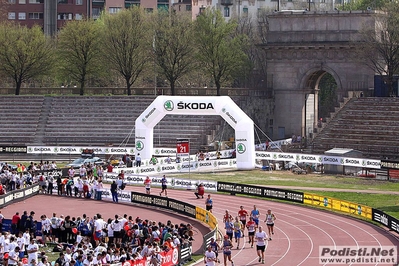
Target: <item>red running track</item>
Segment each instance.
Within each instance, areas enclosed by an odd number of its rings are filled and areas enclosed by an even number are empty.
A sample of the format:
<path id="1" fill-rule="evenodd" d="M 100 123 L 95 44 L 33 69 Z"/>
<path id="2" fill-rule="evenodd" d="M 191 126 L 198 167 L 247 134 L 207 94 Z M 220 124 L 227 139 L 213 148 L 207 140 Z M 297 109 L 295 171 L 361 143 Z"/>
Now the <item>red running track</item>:
<path id="1" fill-rule="evenodd" d="M 224 233 L 222 218 L 227 208 L 232 215 L 236 215 L 241 204 L 249 213 L 255 204 L 262 215 L 260 221 L 264 221 L 267 209 L 271 209 L 277 218 L 275 225 L 275 233 L 272 241 L 268 241 L 265 253 L 266 259 L 264 264 L 259 263 L 255 248 L 250 247 L 247 236 L 243 237 L 245 244 L 238 249 L 233 250 L 232 256 L 236 266 L 248 265 L 319 266 L 319 246 L 399 246 L 399 241 L 396 235 L 369 223 L 346 216 L 302 206 L 251 198 L 218 194 L 211 194 L 214 202 L 213 213 L 218 219 L 220 231 Z M 92 201 L 95 206 L 83 199 L 68 199 L 69 204 L 65 206 L 58 203 L 58 197 L 36 196 L 31 199 L 11 205 L 2 211 L 6 218 L 11 217 L 17 211 L 28 210 L 43 207 L 47 214 L 50 207 L 45 208 L 47 204 L 56 203 L 54 211 L 80 215 L 85 212 L 89 214 L 102 213 L 107 217 L 108 210 L 111 217 L 116 213 L 124 213 L 119 210 L 120 206 L 125 206 L 131 210 L 131 206 L 126 205 Z M 151 209 L 134 207 L 134 213 L 141 217 L 153 217 L 158 221 L 170 219 L 174 222 L 176 218 L 185 219 L 172 213 Z M 174 190 L 168 189 L 168 196 L 173 198 L 199 206 L 204 208 L 204 199 L 196 199 L 192 191 Z M 194 223 L 197 230 L 195 245 L 193 251 L 200 250 L 201 245 L 200 240 L 204 232 L 203 225 L 185 218 L 189 222 Z M 37 198 L 44 198 L 47 202 L 41 206 L 33 205 L 29 202 Z M 127 189 L 144 193 L 144 187 L 127 187 Z M 153 188 L 151 192 L 157 196 L 161 189 Z M 383 265 L 375 263 L 366 265 Z M 169 217 L 161 218 L 161 214 Z M 337 264 L 324 264 L 328 266 Z M 103 204 L 108 205 L 105 209 Z M 62 198 L 63 203 L 66 198 Z M 199 265 L 203 265 L 202 260 Z"/>

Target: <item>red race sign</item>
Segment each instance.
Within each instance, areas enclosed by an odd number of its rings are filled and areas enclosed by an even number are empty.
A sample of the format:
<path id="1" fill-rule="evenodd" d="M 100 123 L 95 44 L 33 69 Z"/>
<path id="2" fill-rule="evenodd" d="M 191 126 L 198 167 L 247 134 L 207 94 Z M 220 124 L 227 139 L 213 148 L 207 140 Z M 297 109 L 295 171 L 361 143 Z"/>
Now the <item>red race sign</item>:
<path id="1" fill-rule="evenodd" d="M 177 155 L 182 156 L 189 156 L 190 150 L 189 139 L 177 139 L 177 145 L 176 147 Z"/>
<path id="2" fill-rule="evenodd" d="M 176 248 L 172 248 L 171 250 L 165 251 L 160 252 L 160 253 L 162 259 L 161 266 L 169 266 L 178 265 L 179 259 L 178 253 L 178 249 Z M 147 256 L 147 258 L 126 261 L 126 262 L 121 265 L 125 266 L 143 266 L 150 265 L 151 258 Z"/>

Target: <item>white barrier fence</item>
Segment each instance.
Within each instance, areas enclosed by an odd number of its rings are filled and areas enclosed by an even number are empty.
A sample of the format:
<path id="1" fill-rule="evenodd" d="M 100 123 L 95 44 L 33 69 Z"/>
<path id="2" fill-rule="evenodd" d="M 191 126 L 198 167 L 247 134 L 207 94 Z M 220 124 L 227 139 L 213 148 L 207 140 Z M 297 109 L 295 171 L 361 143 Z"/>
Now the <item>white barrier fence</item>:
<path id="1" fill-rule="evenodd" d="M 346 166 L 350 166 L 367 168 L 380 169 L 381 167 L 381 160 L 359 158 L 343 157 L 337 156 L 315 155 L 298 153 L 287 153 L 269 152 L 255 151 L 255 158 L 258 160 L 283 161 L 290 162 L 322 164 L 326 164 Z"/>
<path id="2" fill-rule="evenodd" d="M 217 157 L 216 151 L 208 153 L 207 161 L 198 161 L 195 155 L 180 158 L 181 163 L 176 163 L 176 149 L 170 148 L 154 148 L 154 154 L 158 156 L 165 156 L 157 158 L 158 163 L 155 165 L 151 165 L 151 161 L 148 159 L 142 162 L 143 167 L 138 169 L 136 168 L 126 168 L 127 171 L 136 171 L 135 174 L 142 174 L 146 171 L 153 173 L 162 172 L 180 172 L 189 171 L 212 170 L 223 168 L 236 168 L 236 163 L 235 159 L 225 159 L 232 157 L 234 149 L 220 151 L 220 156 L 221 160 L 215 160 Z M 301 162 L 317 164 L 327 164 L 359 167 L 377 169 L 381 169 L 381 160 L 335 156 L 317 155 L 298 153 L 287 153 L 260 151 L 256 151 L 255 156 L 256 160 L 284 161 L 288 162 L 301 163 Z M 28 146 L 28 153 L 65 154 L 79 154 L 88 147 L 68 147 L 46 146 Z M 134 154 L 134 148 L 102 147 L 89 147 L 94 150 L 95 154 Z M 167 163 L 167 156 L 171 156 L 171 164 Z M 257 166 L 261 165 L 258 162 Z"/>
<path id="3" fill-rule="evenodd" d="M 196 190 L 198 185 L 198 184 L 202 183 L 206 191 L 217 191 L 217 181 L 198 180 L 177 178 L 170 177 L 166 177 L 167 181 L 167 184 L 169 188 L 181 189 Z M 139 185 L 144 186 L 144 180 L 146 179 L 146 175 L 125 174 L 124 178 L 124 182 L 129 185 Z M 148 175 L 151 180 L 151 186 L 157 187 L 161 187 L 161 182 L 162 176 L 155 176 L 156 173 L 152 173 Z M 104 173 L 103 180 L 107 182 L 111 182 L 117 179 L 119 173 Z M 143 192 L 144 194 L 144 189 Z"/>

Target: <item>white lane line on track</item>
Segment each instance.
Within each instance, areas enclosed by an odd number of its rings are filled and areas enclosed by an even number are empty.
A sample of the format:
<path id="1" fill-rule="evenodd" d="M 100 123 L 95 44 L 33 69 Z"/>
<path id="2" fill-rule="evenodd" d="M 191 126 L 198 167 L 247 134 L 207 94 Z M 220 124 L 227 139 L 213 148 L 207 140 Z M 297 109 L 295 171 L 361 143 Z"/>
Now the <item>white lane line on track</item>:
<path id="1" fill-rule="evenodd" d="M 274 209 L 280 209 L 282 204 L 284 204 L 284 209 L 287 210 L 292 210 L 292 211 L 288 217 L 292 218 L 293 214 L 295 215 L 307 213 L 308 214 L 305 218 L 309 218 L 310 216 L 309 214 L 320 217 L 324 217 L 330 220 L 334 220 L 356 228 L 359 230 L 375 239 L 381 246 L 381 242 L 372 234 L 367 231 L 361 227 L 353 224 L 349 221 L 343 221 L 342 216 L 335 214 L 331 213 L 324 213 L 318 210 L 314 210 L 302 207 L 300 212 L 298 212 L 298 206 L 288 205 L 289 204 L 270 202 L 266 200 L 259 200 L 253 199 L 255 205 L 262 206 L 266 202 L 270 204 L 269 208 Z M 358 245 L 359 241 L 345 230 L 343 230 L 337 226 L 335 227 L 344 232 L 352 238 Z M 229 204 L 225 204 L 231 200 L 225 200 L 226 198 L 223 201 L 223 203 L 226 207 L 231 208 Z M 285 215 L 290 212 L 281 213 L 274 211 L 279 217 Z M 324 219 L 322 220 L 316 217 L 316 220 L 326 223 Z M 224 213 L 214 212 L 216 217 L 216 214 L 220 214 L 223 216 Z M 381 232 L 386 232 L 376 226 Z M 237 204 L 237 200 L 235 200 L 232 204 Z M 308 226 L 318 227 L 311 224 Z M 230 195 L 230 197 L 226 195 L 228 198 L 232 198 Z M 332 223 L 328 223 L 326 224 L 332 225 Z M 275 208 L 270 206 L 275 205 Z M 305 224 L 300 226 L 306 226 Z M 331 236 L 325 232 L 327 235 Z M 364 224 L 371 225 L 366 223 Z M 219 224 L 223 224 L 222 222 Z M 390 234 L 386 234 L 390 236 Z M 288 248 L 286 252 L 288 252 Z"/>

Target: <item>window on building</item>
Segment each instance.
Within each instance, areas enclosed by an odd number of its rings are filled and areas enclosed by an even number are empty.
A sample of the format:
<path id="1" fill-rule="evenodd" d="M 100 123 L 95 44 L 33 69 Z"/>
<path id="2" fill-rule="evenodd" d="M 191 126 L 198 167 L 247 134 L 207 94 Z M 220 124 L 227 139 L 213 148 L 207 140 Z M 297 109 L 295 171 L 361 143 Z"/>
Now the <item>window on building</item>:
<path id="1" fill-rule="evenodd" d="M 8 3 L 11 4 L 15 4 L 16 2 L 16 0 L 8 0 Z"/>
<path id="2" fill-rule="evenodd" d="M 249 8 L 245 7 L 243 9 L 243 16 L 247 17 L 248 15 L 248 9 Z"/>
<path id="3" fill-rule="evenodd" d="M 71 13 L 58 13 L 57 19 L 60 20 L 72 20 L 73 14 Z"/>
<path id="4" fill-rule="evenodd" d="M 19 0 L 19 4 L 26 4 L 26 0 Z"/>
<path id="5" fill-rule="evenodd" d="M 120 7 L 109 7 L 109 13 L 111 14 L 115 14 L 121 11 L 123 9 Z"/>
<path id="6" fill-rule="evenodd" d="M 28 18 L 31 19 L 43 19 L 43 13 L 35 12 L 33 13 L 28 13 Z"/>
<path id="7" fill-rule="evenodd" d="M 29 0 L 29 3 L 32 4 L 37 4 L 44 3 L 44 0 Z"/>
<path id="8" fill-rule="evenodd" d="M 75 14 L 75 20 L 82 20 L 83 19 L 83 15 L 81 14 Z"/>
<path id="9" fill-rule="evenodd" d="M 13 20 L 17 19 L 16 18 L 16 16 L 15 12 L 8 12 L 8 19 Z"/>
<path id="10" fill-rule="evenodd" d="M 160 10 L 167 11 L 169 10 L 169 8 L 168 4 L 159 4 L 158 2 L 157 6 L 157 10 L 162 11 Z"/>
<path id="11" fill-rule="evenodd" d="M 63 4 L 67 4 L 68 2 L 68 0 L 58 0 L 58 3 Z"/>
<path id="12" fill-rule="evenodd" d="M 224 17 L 230 17 L 230 8 L 228 7 L 224 7 Z"/>
<path id="13" fill-rule="evenodd" d="M 192 11 L 192 5 L 186 5 L 186 11 Z"/>
<path id="14" fill-rule="evenodd" d="M 76 5 L 83 5 L 83 0 L 76 0 Z"/>
<path id="15" fill-rule="evenodd" d="M 26 13 L 25 12 L 22 12 L 18 13 L 18 19 L 21 20 L 25 20 L 26 18 Z"/>

